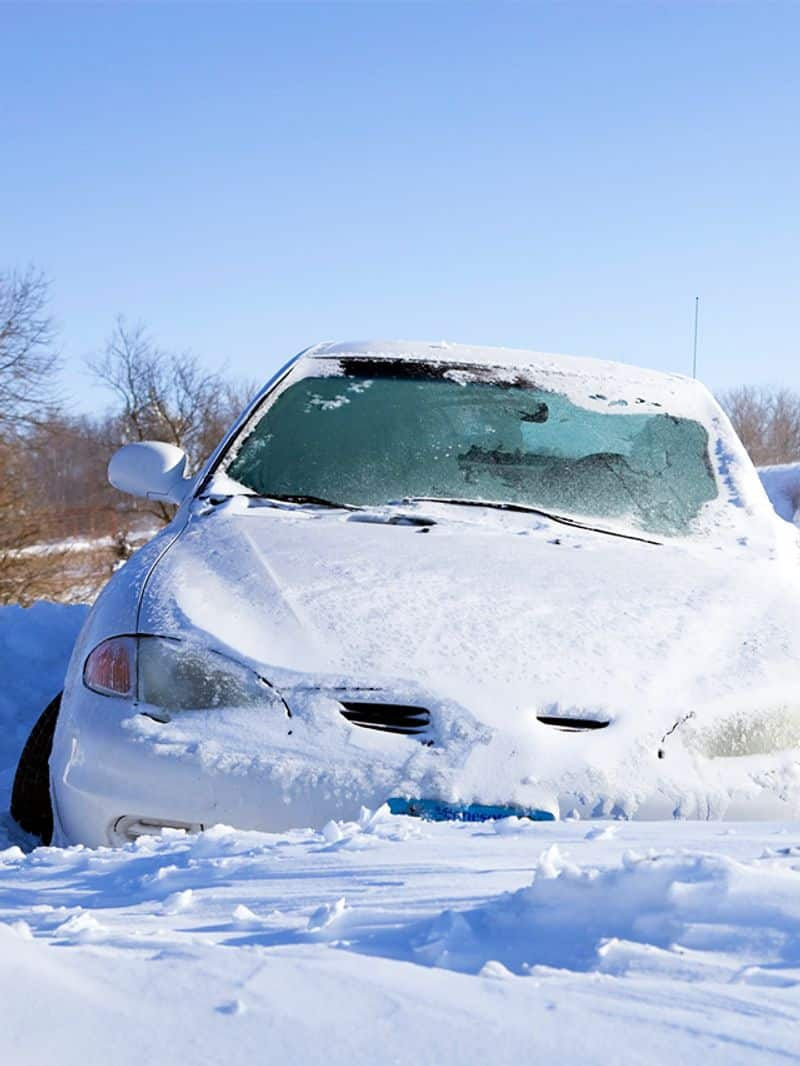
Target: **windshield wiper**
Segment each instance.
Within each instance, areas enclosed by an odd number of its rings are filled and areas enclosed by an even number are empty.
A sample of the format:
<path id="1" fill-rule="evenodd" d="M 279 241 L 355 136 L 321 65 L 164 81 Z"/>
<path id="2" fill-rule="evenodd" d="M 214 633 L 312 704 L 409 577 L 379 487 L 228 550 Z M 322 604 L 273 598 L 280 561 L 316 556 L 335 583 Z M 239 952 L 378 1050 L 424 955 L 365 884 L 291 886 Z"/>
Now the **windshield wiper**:
<path id="1" fill-rule="evenodd" d="M 587 524 L 573 518 L 526 505 L 509 502 L 421 496 L 403 497 L 402 503 L 427 502 L 477 507 L 484 507 L 512 512 L 531 514 L 546 518 L 554 522 L 577 528 L 653 545 L 660 545 L 661 542 L 636 535 Z"/>
<path id="2" fill-rule="evenodd" d="M 308 494 L 271 494 L 255 494 L 256 498 L 260 500 L 301 504 L 309 504 L 328 508 L 355 511 L 362 510 L 357 505 L 333 501 L 326 498 Z"/>

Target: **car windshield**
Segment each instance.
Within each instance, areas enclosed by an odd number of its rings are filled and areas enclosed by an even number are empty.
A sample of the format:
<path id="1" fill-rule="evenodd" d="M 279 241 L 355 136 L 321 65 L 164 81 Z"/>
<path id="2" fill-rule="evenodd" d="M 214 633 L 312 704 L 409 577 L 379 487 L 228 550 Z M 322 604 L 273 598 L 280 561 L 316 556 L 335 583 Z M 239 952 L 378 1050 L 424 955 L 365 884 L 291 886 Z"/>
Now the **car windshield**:
<path id="1" fill-rule="evenodd" d="M 306 377 L 286 388 L 237 445 L 226 465 L 227 474 L 247 489 L 264 496 L 316 497 L 356 505 L 378 505 L 405 497 L 427 497 L 513 503 L 585 519 L 612 520 L 665 536 L 688 533 L 703 504 L 717 497 L 717 487 L 708 456 L 708 433 L 700 423 L 661 412 L 600 411 L 580 406 L 561 394 L 527 384 L 518 377 L 510 383 L 458 372 L 436 376 L 408 373 L 370 377 L 356 372 L 343 376 Z"/>

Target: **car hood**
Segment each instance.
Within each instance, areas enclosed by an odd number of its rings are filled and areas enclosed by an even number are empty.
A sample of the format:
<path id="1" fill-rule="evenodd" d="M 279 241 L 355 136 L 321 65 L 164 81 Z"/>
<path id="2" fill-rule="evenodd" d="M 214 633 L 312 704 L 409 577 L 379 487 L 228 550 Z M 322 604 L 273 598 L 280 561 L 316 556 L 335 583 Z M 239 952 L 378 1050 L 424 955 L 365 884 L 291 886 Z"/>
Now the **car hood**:
<path id="1" fill-rule="evenodd" d="M 253 665 L 283 691 L 311 687 L 372 689 L 440 710 L 444 720 L 471 724 L 473 738 L 506 738 L 482 771 L 485 781 L 498 774 L 498 758 L 521 758 L 519 782 L 561 782 L 552 787 L 576 797 L 609 795 L 591 784 L 599 774 L 608 786 L 609 764 L 627 764 L 627 796 L 639 805 L 651 786 L 642 780 L 642 751 L 653 761 L 675 733 L 696 740 L 685 758 L 701 760 L 753 752 L 727 751 L 731 730 L 747 733 L 753 720 L 778 715 L 779 740 L 762 739 L 762 748 L 800 743 L 800 713 L 795 693 L 800 675 L 800 631 L 797 626 L 799 587 L 796 560 L 761 557 L 743 545 L 652 544 L 564 526 L 536 516 L 424 504 L 408 511 L 350 513 L 265 506 L 234 499 L 193 518 L 153 572 L 141 605 L 141 631 L 194 636 Z M 567 740 L 542 728 L 537 717 L 569 717 L 610 722 L 607 729 Z M 583 777 L 574 779 L 577 755 L 584 761 Z M 720 729 L 726 737 L 712 750 Z"/>

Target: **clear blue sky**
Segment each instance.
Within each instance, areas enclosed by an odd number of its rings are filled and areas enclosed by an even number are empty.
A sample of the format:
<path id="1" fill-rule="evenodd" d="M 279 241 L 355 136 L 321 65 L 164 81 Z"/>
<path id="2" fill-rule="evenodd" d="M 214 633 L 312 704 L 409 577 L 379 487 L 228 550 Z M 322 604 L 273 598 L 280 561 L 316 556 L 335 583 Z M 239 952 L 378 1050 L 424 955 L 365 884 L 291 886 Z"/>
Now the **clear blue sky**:
<path id="1" fill-rule="evenodd" d="M 163 345 L 192 349 L 211 366 L 225 361 L 234 374 L 261 379 L 297 350 L 316 340 L 387 336 L 497 343 L 611 358 L 682 371 L 690 369 L 693 296 L 701 295 L 700 376 L 715 388 L 745 382 L 800 384 L 800 3 L 593 2 L 582 4 L 66 4 L 0 4 L 0 265 L 38 264 L 51 278 L 72 396 L 78 409 L 104 402 L 80 373 L 81 358 L 102 344 L 117 311 L 146 322 Z"/>

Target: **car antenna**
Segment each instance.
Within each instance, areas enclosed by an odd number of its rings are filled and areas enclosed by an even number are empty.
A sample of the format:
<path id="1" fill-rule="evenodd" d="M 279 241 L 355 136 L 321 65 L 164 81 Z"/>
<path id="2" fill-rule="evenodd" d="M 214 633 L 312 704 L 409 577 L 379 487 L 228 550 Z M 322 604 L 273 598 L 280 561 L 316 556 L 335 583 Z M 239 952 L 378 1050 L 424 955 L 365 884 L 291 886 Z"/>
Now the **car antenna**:
<path id="1" fill-rule="evenodd" d="M 698 333 L 699 311 L 699 296 L 695 296 L 695 303 L 694 324 L 693 347 L 692 374 L 693 379 L 696 379 L 697 375 L 697 355 Z"/>

